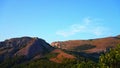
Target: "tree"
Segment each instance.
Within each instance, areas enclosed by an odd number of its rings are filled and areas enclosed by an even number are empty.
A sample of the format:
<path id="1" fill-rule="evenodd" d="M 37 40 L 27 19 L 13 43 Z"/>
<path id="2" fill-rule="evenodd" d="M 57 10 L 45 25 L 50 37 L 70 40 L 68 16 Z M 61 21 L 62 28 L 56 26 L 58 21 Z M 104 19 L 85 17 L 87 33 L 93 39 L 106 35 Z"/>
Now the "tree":
<path id="1" fill-rule="evenodd" d="M 117 45 L 117 47 L 113 49 L 110 49 L 110 51 L 100 56 L 99 63 L 100 67 L 103 68 L 120 68 L 120 45 Z"/>

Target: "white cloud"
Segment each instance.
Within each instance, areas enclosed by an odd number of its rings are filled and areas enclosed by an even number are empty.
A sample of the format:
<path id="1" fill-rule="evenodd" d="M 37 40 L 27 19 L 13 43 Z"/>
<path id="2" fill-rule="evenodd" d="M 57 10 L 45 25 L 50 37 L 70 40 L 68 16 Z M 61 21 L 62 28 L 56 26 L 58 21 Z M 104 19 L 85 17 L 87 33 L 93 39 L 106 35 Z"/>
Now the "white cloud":
<path id="1" fill-rule="evenodd" d="M 61 30 L 56 32 L 57 35 L 60 35 L 66 37 L 73 35 L 79 32 L 82 32 L 86 27 L 82 25 L 79 25 L 75 24 L 71 26 L 69 30 Z"/>
<path id="2" fill-rule="evenodd" d="M 108 30 L 107 29 L 109 28 L 98 25 L 98 22 L 100 22 L 100 18 L 99 20 L 97 19 L 93 19 L 89 17 L 86 17 L 88 18 L 84 18 L 82 21 L 82 24 L 74 24 L 70 26 L 70 28 L 62 30 L 57 31 L 56 34 L 59 35 L 66 37 L 71 36 L 78 33 L 85 33 L 92 34 L 96 36 L 100 36 L 105 34 Z"/>

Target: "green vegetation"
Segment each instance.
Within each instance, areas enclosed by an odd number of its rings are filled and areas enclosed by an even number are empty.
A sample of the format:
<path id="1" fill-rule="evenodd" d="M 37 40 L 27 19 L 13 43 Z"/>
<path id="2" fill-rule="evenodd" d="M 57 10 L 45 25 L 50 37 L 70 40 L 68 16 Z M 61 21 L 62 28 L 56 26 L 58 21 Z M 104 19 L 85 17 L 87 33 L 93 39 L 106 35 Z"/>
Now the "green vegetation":
<path id="1" fill-rule="evenodd" d="M 82 61 L 83 62 L 79 61 L 70 59 L 63 59 L 65 60 L 61 63 L 58 63 L 52 62 L 48 60 L 43 59 L 40 59 L 36 60 L 25 63 L 11 67 L 14 68 L 85 68 L 83 67 L 89 68 L 93 68 L 93 65 L 95 65 L 95 63 L 91 61 L 84 61 L 86 62 Z"/>
<path id="2" fill-rule="evenodd" d="M 49 59 L 52 58 L 56 57 L 59 53 L 51 53 L 46 55 L 45 54 L 45 58 Z"/>
<path id="3" fill-rule="evenodd" d="M 117 45 L 117 47 L 113 49 L 110 49 L 110 51 L 106 53 L 105 54 L 100 56 L 99 63 L 101 68 L 120 68 L 120 45 Z"/>
<path id="4" fill-rule="evenodd" d="M 99 59 L 99 62 L 95 62 L 89 59 L 87 59 L 83 57 L 79 57 L 79 59 L 63 59 L 65 60 L 61 63 L 57 63 L 50 61 L 49 62 L 49 58 L 54 57 L 58 54 L 57 53 L 55 54 L 49 54 L 45 56 L 48 58 L 44 58 L 35 60 L 26 60 L 24 56 L 19 57 L 15 57 L 11 59 L 11 58 L 5 60 L 1 63 L 0 64 L 0 68 L 120 68 L 120 46 L 119 44 L 116 48 L 112 49 L 110 49 L 110 51 L 106 53 L 101 55 Z"/>

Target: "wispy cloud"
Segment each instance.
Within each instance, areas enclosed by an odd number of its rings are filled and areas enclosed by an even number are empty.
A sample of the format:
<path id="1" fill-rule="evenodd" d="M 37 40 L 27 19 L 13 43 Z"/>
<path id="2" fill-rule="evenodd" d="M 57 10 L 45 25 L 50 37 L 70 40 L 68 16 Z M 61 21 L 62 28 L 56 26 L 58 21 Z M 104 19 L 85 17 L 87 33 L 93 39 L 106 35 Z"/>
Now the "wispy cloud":
<path id="1" fill-rule="evenodd" d="M 108 30 L 108 28 L 104 26 L 99 25 L 99 24 L 101 20 L 102 19 L 93 19 L 89 17 L 86 17 L 88 18 L 84 18 L 82 21 L 82 24 L 74 24 L 69 27 L 69 28 L 57 31 L 56 34 L 59 35 L 66 37 L 74 35 L 78 33 L 85 33 L 92 34 L 96 36 L 100 36 L 105 34 Z M 99 22 L 99 23 L 98 24 L 98 22 Z"/>

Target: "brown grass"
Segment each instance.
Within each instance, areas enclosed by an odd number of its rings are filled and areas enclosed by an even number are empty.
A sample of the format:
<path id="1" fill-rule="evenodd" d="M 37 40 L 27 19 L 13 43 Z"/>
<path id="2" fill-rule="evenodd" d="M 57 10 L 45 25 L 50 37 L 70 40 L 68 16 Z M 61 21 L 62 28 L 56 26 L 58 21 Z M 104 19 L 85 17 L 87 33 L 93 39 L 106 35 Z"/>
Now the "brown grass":
<path id="1" fill-rule="evenodd" d="M 59 63 L 63 62 L 65 58 L 70 59 L 74 59 L 76 58 L 72 55 L 66 53 L 59 49 L 54 49 L 56 50 L 52 51 L 52 53 L 58 53 L 58 55 L 56 57 L 52 58 L 50 58 L 50 62 L 51 61 Z"/>
<path id="2" fill-rule="evenodd" d="M 94 39 L 86 40 L 72 40 L 61 42 L 54 42 L 51 44 L 56 43 L 62 44 L 61 45 L 60 47 L 63 49 L 69 50 L 73 50 L 75 48 L 82 46 L 86 44 L 94 45 L 96 47 L 92 48 L 88 49 L 89 50 L 84 50 L 84 52 L 92 53 L 97 52 L 105 51 L 107 48 L 114 47 L 118 44 L 120 44 L 120 38 L 116 37 L 109 37 L 105 38 Z M 52 46 L 54 46 L 53 44 Z"/>

